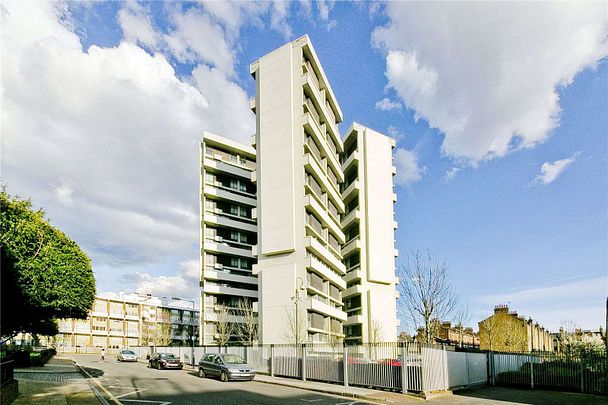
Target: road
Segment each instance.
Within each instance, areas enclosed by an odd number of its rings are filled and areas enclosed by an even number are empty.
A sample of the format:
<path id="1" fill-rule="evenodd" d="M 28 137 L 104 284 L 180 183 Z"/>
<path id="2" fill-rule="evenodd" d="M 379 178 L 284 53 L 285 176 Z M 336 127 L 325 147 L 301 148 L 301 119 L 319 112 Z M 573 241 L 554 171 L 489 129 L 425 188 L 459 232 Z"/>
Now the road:
<path id="1" fill-rule="evenodd" d="M 268 384 L 254 381 L 248 382 L 231 382 L 223 383 L 215 379 L 208 378 L 202 379 L 197 376 L 195 370 L 165 370 L 150 369 L 144 363 L 120 363 L 113 357 L 108 356 L 104 362 L 96 355 L 73 355 L 73 359 L 91 375 L 95 389 L 102 394 L 109 404 L 139 405 L 222 404 L 248 405 L 257 404 L 305 404 L 309 403 L 322 405 L 355 404 L 365 404 L 369 402 L 307 391 L 294 388 Z"/>

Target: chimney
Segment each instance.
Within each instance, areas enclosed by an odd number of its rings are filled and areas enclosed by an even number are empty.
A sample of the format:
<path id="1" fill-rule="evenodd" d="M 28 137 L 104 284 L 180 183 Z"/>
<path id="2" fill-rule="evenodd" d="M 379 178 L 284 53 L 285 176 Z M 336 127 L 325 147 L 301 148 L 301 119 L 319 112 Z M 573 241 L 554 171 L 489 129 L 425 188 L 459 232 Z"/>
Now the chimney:
<path id="1" fill-rule="evenodd" d="M 500 304 L 502 305 L 496 305 L 494 309 L 494 314 L 503 313 L 508 313 L 509 311 L 508 305 Z"/>

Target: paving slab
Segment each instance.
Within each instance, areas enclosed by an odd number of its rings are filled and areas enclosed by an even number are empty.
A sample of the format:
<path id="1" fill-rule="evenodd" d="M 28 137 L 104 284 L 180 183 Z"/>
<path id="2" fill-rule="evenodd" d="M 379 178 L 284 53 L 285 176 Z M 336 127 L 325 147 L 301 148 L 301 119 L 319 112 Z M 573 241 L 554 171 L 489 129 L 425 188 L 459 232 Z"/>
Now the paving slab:
<path id="1" fill-rule="evenodd" d="M 100 403 L 87 381 L 80 373 L 70 358 L 54 357 L 44 367 L 16 368 L 14 374 L 19 383 L 19 395 L 13 403 L 17 405 L 34 404 L 61 405 L 99 405 Z"/>

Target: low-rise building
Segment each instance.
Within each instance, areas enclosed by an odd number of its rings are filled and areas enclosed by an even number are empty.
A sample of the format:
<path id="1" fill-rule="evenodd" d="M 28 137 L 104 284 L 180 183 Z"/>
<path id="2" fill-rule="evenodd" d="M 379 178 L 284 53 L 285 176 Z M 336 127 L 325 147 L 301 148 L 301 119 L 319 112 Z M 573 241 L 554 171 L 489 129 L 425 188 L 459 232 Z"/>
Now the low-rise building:
<path id="1" fill-rule="evenodd" d="M 480 348 L 483 350 L 489 350 L 511 352 L 553 351 L 553 340 L 549 331 L 530 318 L 526 319 L 515 311 L 509 311 L 508 305 L 497 305 L 494 309 L 493 315 L 479 322 L 479 328 Z"/>
<path id="2" fill-rule="evenodd" d="M 131 346 L 145 345 L 168 346 L 191 345 L 198 334 L 198 320 L 199 314 L 192 301 L 173 298 L 162 298 L 147 295 L 121 293 L 116 294 L 112 293 L 97 295 L 95 299 L 94 306 L 86 320 L 74 319 L 59 319 L 59 333 L 55 339 L 56 343 L 64 348 L 89 347 L 96 347 L 119 348 Z"/>
<path id="3" fill-rule="evenodd" d="M 433 331 L 433 343 L 438 344 L 444 344 L 453 346 L 472 347 L 476 348 L 479 347 L 479 335 L 472 330 L 474 329 L 460 324 L 454 325 L 449 321 L 440 322 L 438 319 L 431 322 L 431 326 Z M 417 340 L 422 342 L 424 334 L 424 328 L 419 328 L 417 331 Z"/>

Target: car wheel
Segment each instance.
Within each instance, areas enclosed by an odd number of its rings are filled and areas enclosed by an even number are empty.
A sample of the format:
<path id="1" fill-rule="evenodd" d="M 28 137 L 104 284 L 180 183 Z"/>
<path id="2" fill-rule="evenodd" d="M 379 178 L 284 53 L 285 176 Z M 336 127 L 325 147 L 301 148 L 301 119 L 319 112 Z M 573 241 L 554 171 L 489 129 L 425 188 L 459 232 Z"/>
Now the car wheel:
<path id="1" fill-rule="evenodd" d="M 228 376 L 226 372 L 222 371 L 220 374 L 220 381 L 223 382 L 227 382 L 228 380 Z"/>
<path id="2" fill-rule="evenodd" d="M 206 376 L 204 370 L 201 368 L 199 368 L 198 375 L 201 378 L 205 378 Z"/>

